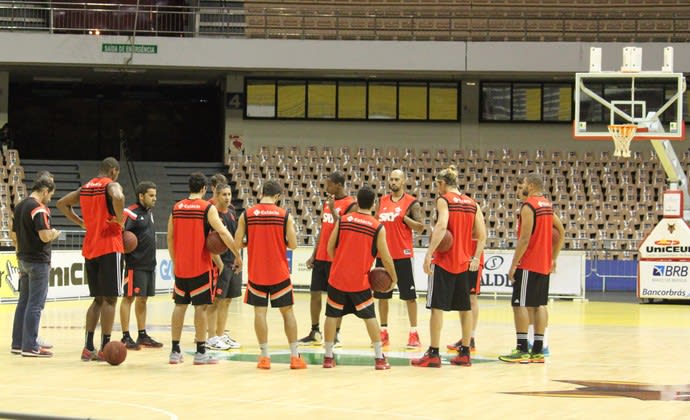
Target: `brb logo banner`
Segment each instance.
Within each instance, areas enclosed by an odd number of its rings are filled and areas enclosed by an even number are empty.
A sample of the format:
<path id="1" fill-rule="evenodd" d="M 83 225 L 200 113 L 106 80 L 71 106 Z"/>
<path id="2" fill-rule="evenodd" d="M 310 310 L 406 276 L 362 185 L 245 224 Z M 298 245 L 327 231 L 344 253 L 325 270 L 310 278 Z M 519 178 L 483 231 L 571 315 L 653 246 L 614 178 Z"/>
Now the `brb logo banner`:
<path id="1" fill-rule="evenodd" d="M 690 261 L 639 261 L 639 274 L 638 297 L 643 298 L 682 299 L 690 298 Z"/>

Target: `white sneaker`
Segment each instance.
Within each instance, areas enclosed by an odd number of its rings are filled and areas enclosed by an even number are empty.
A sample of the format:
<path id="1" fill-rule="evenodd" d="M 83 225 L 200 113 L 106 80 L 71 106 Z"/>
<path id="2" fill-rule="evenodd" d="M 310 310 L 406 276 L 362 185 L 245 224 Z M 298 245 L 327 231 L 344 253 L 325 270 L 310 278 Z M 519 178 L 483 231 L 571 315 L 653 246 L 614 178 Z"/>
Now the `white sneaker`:
<path id="1" fill-rule="evenodd" d="M 207 353 L 203 353 L 203 354 L 196 352 L 198 353 L 195 353 L 193 365 L 201 365 L 218 364 L 218 359 Z"/>
<path id="2" fill-rule="evenodd" d="M 38 346 L 45 349 L 52 349 L 53 347 L 53 345 L 44 339 L 42 337 L 38 336 L 36 341 Z"/>
<path id="3" fill-rule="evenodd" d="M 225 342 L 220 338 L 222 337 L 215 336 L 210 338 L 209 338 L 205 344 L 207 348 L 214 350 L 226 350 L 230 349 L 230 345 Z"/>
<path id="4" fill-rule="evenodd" d="M 223 334 L 225 335 L 219 337 L 221 341 L 228 345 L 230 350 L 231 349 L 239 349 L 241 346 L 241 344 L 230 337 L 226 334 Z"/>
<path id="5" fill-rule="evenodd" d="M 334 344 L 334 348 L 342 348 L 342 344 L 341 340 L 340 333 L 337 333 L 335 339 Z"/>

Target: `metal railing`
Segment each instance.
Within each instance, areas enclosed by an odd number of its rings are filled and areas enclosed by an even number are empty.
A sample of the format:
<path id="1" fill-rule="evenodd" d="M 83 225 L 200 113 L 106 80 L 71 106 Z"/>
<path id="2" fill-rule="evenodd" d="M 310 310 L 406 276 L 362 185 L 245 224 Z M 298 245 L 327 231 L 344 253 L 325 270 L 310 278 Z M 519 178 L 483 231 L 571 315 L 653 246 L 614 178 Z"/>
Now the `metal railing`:
<path id="1" fill-rule="evenodd" d="M 538 8 L 525 5 L 505 7 L 456 7 L 451 11 L 445 8 L 415 7 L 382 3 L 375 5 L 370 4 L 332 3 L 316 6 L 312 3 L 284 3 L 287 7 L 276 8 L 274 3 L 248 2 L 219 2 L 213 6 L 179 6 L 175 5 L 0 1 L 0 31 L 37 31 L 78 34 L 165 36 L 205 36 L 314 39 L 380 39 L 482 41 L 520 40 L 589 41 L 670 41 L 681 42 L 690 40 L 690 6 L 661 9 L 644 6 L 635 8 L 636 13 L 610 13 L 602 8 L 594 8 L 594 12 L 583 13 L 580 6 L 542 5 Z"/>

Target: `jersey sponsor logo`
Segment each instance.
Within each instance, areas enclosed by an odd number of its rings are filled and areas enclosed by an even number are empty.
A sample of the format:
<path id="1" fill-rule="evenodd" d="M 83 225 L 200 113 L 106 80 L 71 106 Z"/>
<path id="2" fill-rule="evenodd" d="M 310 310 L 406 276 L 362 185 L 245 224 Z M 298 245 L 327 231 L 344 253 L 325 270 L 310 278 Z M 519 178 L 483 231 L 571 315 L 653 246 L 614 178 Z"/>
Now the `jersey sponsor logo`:
<path id="1" fill-rule="evenodd" d="M 201 209 L 201 206 L 198 204 L 191 204 L 179 203 L 177 206 L 178 209 Z"/>
<path id="2" fill-rule="evenodd" d="M 85 186 L 85 188 L 95 188 L 103 186 L 104 184 L 99 182 L 95 182 L 89 181 Z"/>
<path id="3" fill-rule="evenodd" d="M 537 203 L 538 206 L 541 207 L 550 207 L 552 206 L 550 202 L 543 200 L 539 200 Z"/>
<path id="4" fill-rule="evenodd" d="M 325 223 L 334 224 L 334 218 L 332 214 L 330 213 L 324 213 L 322 218 L 322 222 Z"/>
<path id="5" fill-rule="evenodd" d="M 402 211 L 401 207 L 396 207 L 393 212 L 383 212 L 379 214 L 379 221 L 382 222 L 394 222 L 400 215 Z"/>
<path id="6" fill-rule="evenodd" d="M 257 209 L 253 212 L 255 216 L 279 216 L 280 214 L 278 211 L 274 210 L 261 210 Z"/>
<path id="7" fill-rule="evenodd" d="M 345 219 L 349 222 L 353 222 L 361 224 L 364 224 L 368 226 L 373 226 L 373 223 L 370 221 L 362 219 L 353 216 L 349 216 Z"/>

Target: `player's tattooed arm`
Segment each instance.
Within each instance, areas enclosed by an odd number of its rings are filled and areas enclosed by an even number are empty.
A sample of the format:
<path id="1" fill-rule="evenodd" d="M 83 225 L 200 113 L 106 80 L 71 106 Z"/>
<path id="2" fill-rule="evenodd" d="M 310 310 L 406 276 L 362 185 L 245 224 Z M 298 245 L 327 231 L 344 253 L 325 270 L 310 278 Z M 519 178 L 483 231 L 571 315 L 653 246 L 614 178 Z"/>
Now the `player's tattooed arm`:
<path id="1" fill-rule="evenodd" d="M 422 233 L 425 229 L 423 221 L 423 214 L 420 202 L 414 202 L 411 206 L 409 210 L 407 215 L 403 219 L 406 225 L 416 233 Z"/>

